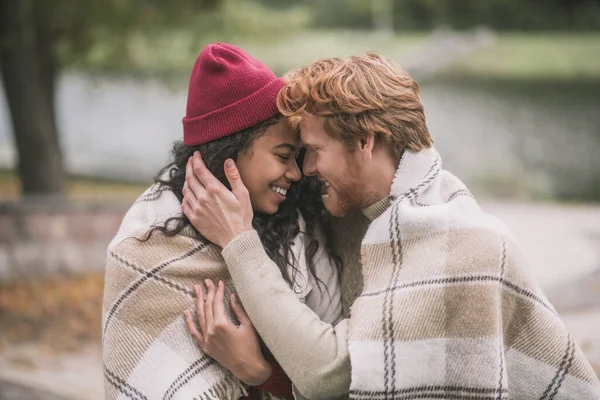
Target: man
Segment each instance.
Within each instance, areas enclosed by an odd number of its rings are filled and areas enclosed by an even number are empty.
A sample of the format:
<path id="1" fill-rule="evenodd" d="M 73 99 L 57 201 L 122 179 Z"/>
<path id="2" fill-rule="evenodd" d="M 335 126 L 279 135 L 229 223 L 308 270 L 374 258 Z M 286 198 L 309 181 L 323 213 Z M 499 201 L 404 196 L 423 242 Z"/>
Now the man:
<path id="1" fill-rule="evenodd" d="M 335 221 L 338 249 L 343 260 L 342 283 L 347 318 L 334 327 L 320 322 L 310 310 L 298 303 L 268 259 L 250 222 L 252 216 L 247 195 L 235 167 L 227 170 L 232 192 L 216 182 L 197 157 L 194 161 L 194 174 L 188 174 L 183 211 L 205 237 L 224 248 L 222 252 L 240 297 L 258 332 L 303 396 L 313 398 L 345 394 L 356 399 L 396 398 L 401 399 L 600 399 L 600 382 L 547 300 L 527 273 L 522 256 L 509 231 L 497 220 L 482 212 L 470 192 L 456 177 L 442 169 L 441 158 L 432 145 L 416 83 L 403 70 L 387 60 L 373 54 L 345 59 L 325 59 L 296 71 L 278 96 L 278 108 L 299 129 L 306 152 L 303 173 L 317 176 L 323 187 L 323 201 L 331 214 L 343 219 Z M 355 237 L 365 231 L 356 211 L 360 211 L 371 221 L 359 246 Z M 355 259 L 360 245 L 360 262 Z"/>

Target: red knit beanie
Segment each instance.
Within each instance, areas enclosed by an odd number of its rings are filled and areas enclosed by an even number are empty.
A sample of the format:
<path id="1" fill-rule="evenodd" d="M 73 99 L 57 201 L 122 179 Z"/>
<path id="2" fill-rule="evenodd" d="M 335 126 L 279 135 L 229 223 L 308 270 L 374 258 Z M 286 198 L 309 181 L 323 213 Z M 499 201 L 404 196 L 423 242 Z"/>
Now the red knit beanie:
<path id="1" fill-rule="evenodd" d="M 238 47 L 223 43 L 215 43 L 206 46 L 199 55 L 192 70 L 189 86 L 186 115 L 183 119 L 184 143 L 191 146 L 212 141 L 237 132 L 257 124 L 278 114 L 276 103 L 276 96 L 285 83 L 282 79 L 276 77 L 270 69 Z"/>

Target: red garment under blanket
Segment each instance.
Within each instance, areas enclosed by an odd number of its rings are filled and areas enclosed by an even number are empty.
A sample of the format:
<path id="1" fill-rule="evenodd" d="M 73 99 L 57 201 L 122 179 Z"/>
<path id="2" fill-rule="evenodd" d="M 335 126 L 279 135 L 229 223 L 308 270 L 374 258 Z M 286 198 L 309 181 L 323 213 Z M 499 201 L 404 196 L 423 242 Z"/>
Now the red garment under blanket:
<path id="1" fill-rule="evenodd" d="M 248 396 L 243 399 L 258 400 L 260 399 L 259 392 L 261 390 L 265 391 L 275 396 L 293 400 L 292 386 L 292 382 L 277 362 L 270 361 L 272 372 L 270 377 L 261 385 L 248 388 Z"/>

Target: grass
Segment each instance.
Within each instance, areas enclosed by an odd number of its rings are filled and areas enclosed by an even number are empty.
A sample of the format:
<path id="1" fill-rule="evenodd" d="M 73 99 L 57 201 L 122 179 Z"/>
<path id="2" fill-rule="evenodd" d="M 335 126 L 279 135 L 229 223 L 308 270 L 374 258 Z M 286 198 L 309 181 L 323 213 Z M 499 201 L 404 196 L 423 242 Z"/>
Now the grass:
<path id="1" fill-rule="evenodd" d="M 482 48 L 470 54 L 452 66 L 443 74 L 454 77 L 511 80 L 545 80 L 568 81 L 585 80 L 600 81 L 600 33 L 506 33 L 498 35 L 497 43 L 489 47 Z"/>
<path id="2" fill-rule="evenodd" d="M 67 180 L 67 194 L 70 198 L 77 199 L 111 198 L 116 199 L 136 199 L 150 184 L 121 182 L 117 181 L 88 177 L 69 177 Z M 0 172 L 0 201 L 10 201 L 18 199 L 21 194 L 21 190 L 18 177 L 14 171 L 4 170 Z"/>
<path id="3" fill-rule="evenodd" d="M 98 44 L 85 64 L 93 73 L 107 73 L 121 75 L 133 74 L 141 77 L 154 76 L 163 76 L 186 84 L 191 69 L 200 50 L 207 44 L 212 42 L 223 41 L 238 45 L 269 66 L 280 76 L 291 69 L 310 63 L 321 57 L 346 56 L 373 51 L 393 57 L 426 41 L 428 33 L 415 33 L 399 34 L 393 37 L 383 37 L 368 31 L 330 30 L 301 30 L 295 29 L 282 36 L 268 35 L 235 38 L 216 35 L 204 38 L 198 42 L 188 34 L 177 32 L 157 38 L 138 36 L 129 44 L 129 62 L 126 70 L 118 70 L 122 67 L 115 67 L 109 51 Z"/>
<path id="4" fill-rule="evenodd" d="M 383 37 L 371 32 L 332 30 L 314 30 L 310 31 L 301 31 L 271 43 L 261 43 L 250 40 L 241 40 L 234 42 L 248 50 L 252 54 L 264 62 L 280 75 L 289 70 L 302 66 L 324 57 L 344 57 L 373 51 L 391 58 L 397 58 L 400 54 L 413 49 L 426 42 L 428 35 L 424 33 L 406 33 L 398 34 L 393 37 Z"/>

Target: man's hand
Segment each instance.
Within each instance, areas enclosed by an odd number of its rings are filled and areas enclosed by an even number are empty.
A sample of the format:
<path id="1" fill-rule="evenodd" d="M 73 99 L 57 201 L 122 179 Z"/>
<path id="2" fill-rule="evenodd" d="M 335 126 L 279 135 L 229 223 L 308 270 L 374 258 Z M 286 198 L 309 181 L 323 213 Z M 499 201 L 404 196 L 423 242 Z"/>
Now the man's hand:
<path id="1" fill-rule="evenodd" d="M 225 162 L 225 173 L 233 191 L 228 190 L 207 168 L 198 152 L 195 152 L 188 162 L 186 168 L 186 182 L 183 189 L 182 211 L 198 231 L 209 241 L 223 248 L 241 233 L 252 230 L 252 224 L 253 212 L 248 191 L 242 182 L 236 165 L 233 160 L 229 159 Z"/>
<path id="2" fill-rule="evenodd" d="M 211 280 L 206 280 L 207 292 L 206 297 L 203 289 L 199 284 L 194 287 L 196 295 L 196 311 L 201 333 L 198 329 L 190 311 L 186 309 L 185 314 L 187 326 L 190 333 L 204 352 L 230 371 L 243 382 L 251 386 L 257 386 L 263 384 L 270 376 L 272 372 L 271 366 L 264 358 L 261 352 L 257 334 L 250 320 L 235 295 L 231 294 L 231 307 L 240 323 L 239 327 L 233 324 L 226 314 L 224 306 L 224 282 L 219 281 L 217 289 Z"/>

